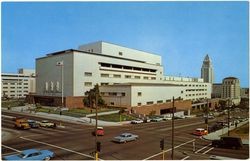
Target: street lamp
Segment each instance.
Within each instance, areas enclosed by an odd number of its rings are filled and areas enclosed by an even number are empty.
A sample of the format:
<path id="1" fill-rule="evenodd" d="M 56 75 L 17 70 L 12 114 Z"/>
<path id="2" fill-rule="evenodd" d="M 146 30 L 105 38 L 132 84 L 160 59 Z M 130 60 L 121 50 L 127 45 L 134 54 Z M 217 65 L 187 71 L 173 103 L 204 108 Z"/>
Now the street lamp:
<path id="1" fill-rule="evenodd" d="M 57 61 L 56 66 L 60 66 L 61 68 L 61 83 L 62 81 L 61 90 L 62 88 L 61 98 L 62 108 L 64 105 L 64 98 L 63 100 L 64 92 L 63 94 L 64 90 L 64 81 L 63 77 L 64 79 L 63 73 L 64 75 L 64 65 L 63 60 L 58 62 Z"/>

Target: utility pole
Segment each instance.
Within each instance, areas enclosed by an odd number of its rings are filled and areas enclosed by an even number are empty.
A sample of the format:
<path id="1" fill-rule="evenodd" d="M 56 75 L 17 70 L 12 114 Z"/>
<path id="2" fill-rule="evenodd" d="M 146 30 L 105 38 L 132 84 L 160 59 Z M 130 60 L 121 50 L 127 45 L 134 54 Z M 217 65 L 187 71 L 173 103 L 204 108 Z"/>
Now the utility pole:
<path id="1" fill-rule="evenodd" d="M 175 100 L 173 96 L 173 98 L 172 112 L 172 150 L 171 159 L 174 160 L 174 114 L 175 110 L 174 103 Z"/>
<path id="2" fill-rule="evenodd" d="M 228 112 L 228 137 L 230 134 L 230 129 L 229 131 L 230 127 L 230 107 L 229 103 L 230 99 L 227 100 Z"/>
<path id="3" fill-rule="evenodd" d="M 95 117 L 96 121 L 95 124 L 96 122 L 95 127 L 95 160 L 98 160 L 98 151 L 97 147 L 98 149 L 97 144 L 98 143 L 97 136 L 97 128 L 98 124 L 97 123 L 98 117 L 97 113 L 98 113 L 97 109 L 98 105 L 98 94 L 99 90 L 98 92 L 96 88 L 95 95 L 95 106 L 96 110 L 95 111 Z"/>
<path id="4" fill-rule="evenodd" d="M 205 119 L 207 120 L 205 120 L 207 132 L 208 134 L 208 120 L 209 106 L 209 102 L 207 98 L 207 102 L 206 113 L 206 118 Z"/>

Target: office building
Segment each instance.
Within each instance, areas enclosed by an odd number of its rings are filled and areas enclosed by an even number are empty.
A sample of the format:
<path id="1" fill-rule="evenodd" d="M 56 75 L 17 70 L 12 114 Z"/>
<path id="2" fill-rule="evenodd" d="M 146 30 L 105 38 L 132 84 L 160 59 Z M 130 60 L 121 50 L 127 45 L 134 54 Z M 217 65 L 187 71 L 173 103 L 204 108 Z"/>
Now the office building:
<path id="1" fill-rule="evenodd" d="M 1 78 L 2 76 L 2 97 L 7 98 L 25 98 L 27 94 L 34 93 L 35 93 L 35 82 L 36 84 L 35 77 L 35 70 L 29 69 L 19 69 L 18 73 L 2 73 Z"/>
<path id="2" fill-rule="evenodd" d="M 232 100 L 232 102 L 236 105 L 238 105 L 240 102 L 241 97 L 240 96 L 240 82 L 238 78 L 232 77 L 226 77 L 228 78 L 224 78 L 222 84 L 222 89 L 221 98 L 224 99 L 228 99 Z"/>
<path id="3" fill-rule="evenodd" d="M 208 55 L 206 55 L 203 62 L 201 70 L 201 78 L 203 78 L 204 82 L 213 83 L 214 81 L 214 73 L 213 69 L 212 62 Z"/>

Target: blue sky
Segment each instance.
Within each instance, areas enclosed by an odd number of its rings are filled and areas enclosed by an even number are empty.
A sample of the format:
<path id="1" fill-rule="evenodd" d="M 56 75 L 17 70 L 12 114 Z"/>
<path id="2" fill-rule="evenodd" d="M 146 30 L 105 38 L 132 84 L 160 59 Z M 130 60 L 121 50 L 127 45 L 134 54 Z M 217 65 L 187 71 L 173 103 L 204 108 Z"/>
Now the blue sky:
<path id="1" fill-rule="evenodd" d="M 77 49 L 79 45 L 100 40 L 161 55 L 164 68 L 165 75 L 199 77 L 203 60 L 206 54 L 209 54 L 213 64 L 215 73 L 215 83 L 221 83 L 223 78 L 230 76 L 236 77 L 240 79 L 242 87 L 248 87 L 249 82 L 248 59 L 249 61 L 248 18 L 248 2 L 172 2 L 167 2 L 58 2 L 6 2 L 2 3 L 2 65 L 2 72 L 9 72 L 16 73 L 18 68 L 35 68 L 35 59 L 44 56 L 49 53 L 72 48 Z"/>

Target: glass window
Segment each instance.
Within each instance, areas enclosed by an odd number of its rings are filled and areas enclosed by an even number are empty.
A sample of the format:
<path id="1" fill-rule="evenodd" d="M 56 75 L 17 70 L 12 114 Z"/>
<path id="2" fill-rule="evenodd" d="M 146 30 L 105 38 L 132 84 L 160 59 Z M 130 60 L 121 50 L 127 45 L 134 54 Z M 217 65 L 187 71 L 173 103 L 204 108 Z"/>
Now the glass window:
<path id="1" fill-rule="evenodd" d="M 142 96 L 142 93 L 140 92 L 138 92 L 138 96 Z"/>
<path id="2" fill-rule="evenodd" d="M 85 82 L 84 85 L 87 86 L 92 86 L 92 82 Z"/>
<path id="3" fill-rule="evenodd" d="M 92 73 L 90 72 L 85 72 L 84 75 L 87 76 L 92 76 Z"/>
<path id="4" fill-rule="evenodd" d="M 103 74 L 102 72 L 101 77 L 109 77 L 109 74 Z"/>

